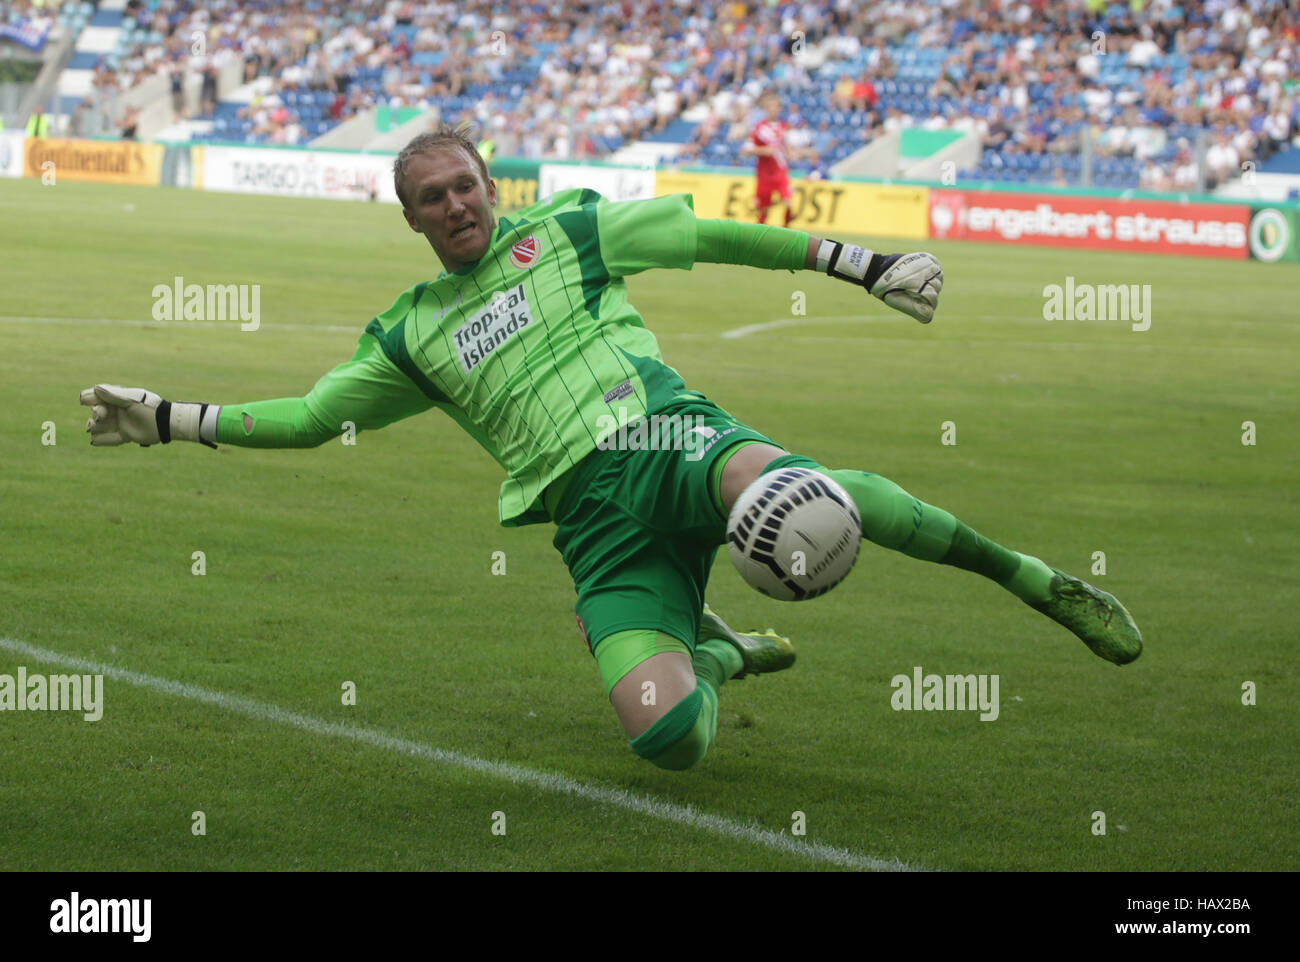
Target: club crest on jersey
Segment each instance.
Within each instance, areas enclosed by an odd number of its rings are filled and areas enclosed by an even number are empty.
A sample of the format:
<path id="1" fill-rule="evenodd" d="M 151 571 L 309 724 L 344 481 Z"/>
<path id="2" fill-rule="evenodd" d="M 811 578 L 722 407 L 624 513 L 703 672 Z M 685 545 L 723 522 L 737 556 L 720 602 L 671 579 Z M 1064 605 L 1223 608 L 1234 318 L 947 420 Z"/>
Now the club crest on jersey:
<path id="1" fill-rule="evenodd" d="M 510 257 L 511 261 L 517 268 L 525 269 L 531 266 L 537 258 L 539 251 L 539 243 L 534 235 L 530 235 L 512 245 Z"/>

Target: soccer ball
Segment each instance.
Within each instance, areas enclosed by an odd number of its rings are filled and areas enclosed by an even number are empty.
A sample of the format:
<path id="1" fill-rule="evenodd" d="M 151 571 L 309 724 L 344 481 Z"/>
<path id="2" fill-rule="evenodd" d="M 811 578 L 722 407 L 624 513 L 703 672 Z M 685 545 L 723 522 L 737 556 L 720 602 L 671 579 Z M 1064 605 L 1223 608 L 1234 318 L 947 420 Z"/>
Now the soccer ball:
<path id="1" fill-rule="evenodd" d="M 792 466 L 764 474 L 747 487 L 736 500 L 728 519 L 727 538 L 731 559 L 746 582 L 761 593 L 778 600 L 794 601 L 812 599 L 825 593 L 845 579 L 857 559 L 862 529 L 856 506 L 842 486 L 822 473 Z"/>

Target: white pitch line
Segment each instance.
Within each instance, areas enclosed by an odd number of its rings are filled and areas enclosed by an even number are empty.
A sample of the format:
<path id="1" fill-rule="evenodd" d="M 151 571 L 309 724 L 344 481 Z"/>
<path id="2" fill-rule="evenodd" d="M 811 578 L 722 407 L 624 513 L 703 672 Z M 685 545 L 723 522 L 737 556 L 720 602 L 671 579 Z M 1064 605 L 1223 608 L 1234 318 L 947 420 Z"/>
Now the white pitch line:
<path id="1" fill-rule="evenodd" d="M 967 341 L 962 342 L 964 346 L 1006 346 L 1073 349 L 1095 347 L 1118 347 L 1126 350 L 1135 347 L 1144 350 L 1150 350 L 1157 347 L 1162 350 L 1205 351 L 1247 353 L 1263 351 L 1274 352 L 1277 348 L 1234 345 L 1159 345 L 1082 342 L 1036 341 Z M 760 332 L 817 323 L 851 323 L 898 322 L 898 318 L 870 315 L 832 315 L 783 318 L 748 325 L 723 331 L 720 335 L 722 339 L 736 339 Z M 980 315 L 945 315 L 941 320 L 954 322 L 971 321 L 987 322 L 991 321 L 1022 325 L 1052 323 L 1001 314 L 984 314 Z M 872 342 L 885 341 L 899 343 L 898 338 L 845 337 L 841 336 L 798 334 L 787 336 L 802 341 L 835 342 Z M 715 335 L 699 332 L 670 332 L 657 335 L 662 338 L 679 337 L 694 337 L 709 338 Z M 1129 322 L 1116 322 L 1122 331 L 1128 329 Z M 1243 326 L 1238 321 L 1233 326 Z"/>
<path id="2" fill-rule="evenodd" d="M 896 314 L 862 314 L 848 315 L 800 316 L 781 318 L 730 329 L 720 333 L 723 339 L 735 339 L 759 332 L 793 326 L 818 323 L 898 323 L 915 325 L 915 322 Z M 1016 317 L 1006 314 L 961 315 L 953 313 L 942 313 L 939 321 L 1018 321 Z M 1038 323 L 1031 319 L 1029 323 Z"/>
<path id="3" fill-rule="evenodd" d="M 725 339 L 737 339 L 757 332 L 816 322 L 844 323 L 848 322 L 861 323 L 888 320 L 892 322 L 896 318 L 876 317 L 860 314 L 851 315 L 815 316 L 811 317 L 801 316 L 779 319 L 747 325 L 722 332 L 721 337 Z"/>
<path id="4" fill-rule="evenodd" d="M 14 639 L 0 638 L 0 648 L 40 662 L 49 663 L 216 707 L 259 720 L 276 722 L 316 735 L 344 739 L 472 771 L 518 784 L 530 785 L 551 792 L 576 796 L 591 802 L 618 807 L 719 835 L 773 849 L 777 852 L 852 869 L 875 871 L 919 871 L 901 861 L 879 859 L 817 842 L 796 840 L 794 836 L 627 791 L 586 784 L 564 776 L 503 762 L 496 762 L 436 747 L 367 728 L 340 724 L 247 698 L 153 676 L 37 647 Z"/>
<path id="5" fill-rule="evenodd" d="M 100 318 L 75 318 L 8 316 L 0 316 L 0 323 L 15 323 L 65 325 L 106 325 L 143 328 L 162 327 L 224 329 L 239 333 L 254 333 L 254 331 L 244 332 L 239 329 L 240 322 L 237 318 L 224 322 L 208 321 L 112 319 Z M 290 330 L 361 334 L 366 324 L 346 325 L 318 325 L 275 322 L 261 325 L 257 330 Z"/>
<path id="6" fill-rule="evenodd" d="M 799 316 L 776 319 L 726 330 L 721 333 L 723 339 L 735 339 L 768 330 L 819 323 L 899 323 L 911 326 L 926 326 L 896 314 L 864 314 L 849 315 Z M 1031 315 L 1006 313 L 994 314 L 960 314 L 952 312 L 941 312 L 933 324 L 940 325 L 956 322 L 999 322 L 1011 324 L 1042 325 L 1046 323 Z M 1127 326 L 1129 322 L 1115 322 Z"/>

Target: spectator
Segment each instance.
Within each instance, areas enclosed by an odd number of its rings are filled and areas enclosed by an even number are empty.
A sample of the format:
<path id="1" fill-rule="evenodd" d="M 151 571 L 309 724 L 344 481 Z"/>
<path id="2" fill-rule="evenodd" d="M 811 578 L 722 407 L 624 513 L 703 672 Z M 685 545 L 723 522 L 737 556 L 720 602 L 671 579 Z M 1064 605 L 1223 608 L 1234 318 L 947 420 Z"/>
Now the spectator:
<path id="1" fill-rule="evenodd" d="M 1199 172 L 1186 139 L 1181 139 L 1179 144 L 1174 163 L 1174 171 L 1172 181 L 1172 189 L 1182 191 L 1196 190 Z"/>
<path id="2" fill-rule="evenodd" d="M 1212 186 L 1219 186 L 1240 172 L 1240 157 L 1227 132 L 1222 129 L 1215 132 L 1213 145 L 1206 151 L 1205 162 L 1208 180 L 1212 182 Z"/>
<path id="3" fill-rule="evenodd" d="M 874 109 L 878 101 L 878 94 L 867 72 L 863 70 L 853 88 L 852 97 L 854 109 L 863 110 Z"/>
<path id="4" fill-rule="evenodd" d="M 830 102 L 833 109 L 843 111 L 851 110 L 856 108 L 854 94 L 857 85 L 848 73 L 840 74 L 831 95 Z"/>
<path id="5" fill-rule="evenodd" d="M 29 117 L 26 129 L 27 136 L 33 138 L 45 138 L 49 136 L 50 120 L 42 105 L 37 105 L 33 114 Z"/>
<path id="6" fill-rule="evenodd" d="M 217 83 L 217 72 L 215 66 L 209 63 L 202 68 L 202 81 L 200 99 L 202 116 L 210 118 L 214 114 L 218 96 Z"/>
<path id="7" fill-rule="evenodd" d="M 169 81 L 173 114 L 175 118 L 179 119 L 185 117 L 184 90 L 184 68 L 180 63 L 174 62 L 168 65 Z"/>
<path id="8" fill-rule="evenodd" d="M 126 141 L 133 141 L 137 139 L 137 132 L 139 120 L 139 109 L 132 107 L 126 110 L 120 124 L 121 138 Z"/>

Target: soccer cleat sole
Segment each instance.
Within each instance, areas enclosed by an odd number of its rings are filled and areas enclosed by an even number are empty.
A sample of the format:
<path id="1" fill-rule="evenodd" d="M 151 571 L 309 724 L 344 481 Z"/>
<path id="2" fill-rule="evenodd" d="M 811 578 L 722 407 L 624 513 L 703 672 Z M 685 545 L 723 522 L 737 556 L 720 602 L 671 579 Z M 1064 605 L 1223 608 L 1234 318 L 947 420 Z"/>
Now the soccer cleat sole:
<path id="1" fill-rule="evenodd" d="M 1053 567 L 1055 574 L 1050 584 L 1051 600 L 1032 606 L 1074 633 L 1098 656 L 1116 665 L 1125 665 L 1137 659 L 1144 649 L 1141 633 L 1129 612 L 1115 597 Z"/>

